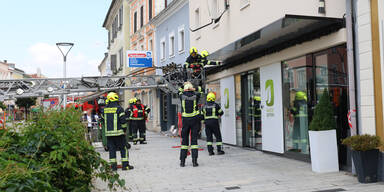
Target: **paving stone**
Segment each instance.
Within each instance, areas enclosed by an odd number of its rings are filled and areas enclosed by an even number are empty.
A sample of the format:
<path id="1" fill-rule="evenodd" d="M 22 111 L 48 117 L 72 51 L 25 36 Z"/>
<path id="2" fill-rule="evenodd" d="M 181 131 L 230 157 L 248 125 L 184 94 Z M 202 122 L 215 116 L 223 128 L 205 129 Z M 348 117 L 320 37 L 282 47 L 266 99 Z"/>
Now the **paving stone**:
<path id="1" fill-rule="evenodd" d="M 148 145 L 132 145 L 130 152 L 130 162 L 135 168 L 134 170 L 124 171 L 118 170 L 119 175 L 126 180 L 127 191 L 138 192 L 154 191 L 155 192 L 176 192 L 183 191 L 192 192 L 196 191 L 219 192 L 236 192 L 240 191 L 261 192 L 265 192 L 269 191 L 276 192 L 309 192 L 340 188 L 350 191 L 368 192 L 372 191 L 379 192 L 384 191 L 384 183 L 382 182 L 371 184 L 362 184 L 358 183 L 357 178 L 346 172 L 318 174 L 311 171 L 311 164 L 257 151 L 231 146 L 225 145 L 225 155 L 220 155 L 208 156 L 204 141 L 199 140 L 200 147 L 205 150 L 199 152 L 198 167 L 192 167 L 191 157 L 189 156 L 186 161 L 186 167 L 183 168 L 179 167 L 179 157 L 180 149 L 171 147 L 180 145 L 180 138 L 173 138 L 161 135 L 160 133 L 152 133 L 147 133 Z M 94 183 L 96 187 L 95 191 L 107 191 L 107 184 L 97 179 Z M 98 149 L 102 157 L 107 160 L 108 158 L 108 152 Z"/>

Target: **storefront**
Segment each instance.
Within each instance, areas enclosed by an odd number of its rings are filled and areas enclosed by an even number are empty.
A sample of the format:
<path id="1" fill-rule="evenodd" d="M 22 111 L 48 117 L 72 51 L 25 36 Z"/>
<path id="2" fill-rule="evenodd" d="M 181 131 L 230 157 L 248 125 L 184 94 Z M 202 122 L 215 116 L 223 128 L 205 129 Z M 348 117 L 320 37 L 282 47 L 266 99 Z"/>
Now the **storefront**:
<path id="1" fill-rule="evenodd" d="M 334 109 L 335 118 L 338 123 L 337 132 L 340 164 L 343 169 L 350 169 L 350 163 L 349 156 L 346 148 L 339 143 L 341 139 L 347 137 L 349 132 L 347 119 L 348 105 L 348 76 L 346 46 L 344 34 L 342 20 L 330 20 L 314 18 L 306 18 L 301 16 L 293 19 L 289 17 L 276 22 L 223 48 L 212 55 L 212 59 L 224 60 L 224 66 L 217 70 L 209 72 L 209 78 L 208 89 L 214 89 L 220 93 L 220 101 L 225 114 L 222 118 L 222 130 L 224 143 L 280 154 L 297 159 L 309 161 L 309 149 L 308 128 L 316 105 L 325 89 L 330 92 Z M 248 40 L 246 48 L 239 46 Z M 286 25 L 296 25 L 287 29 Z M 337 36 L 337 41 L 332 39 Z M 335 31 L 329 31 L 332 27 Z M 300 41 L 300 46 L 296 43 Z"/>

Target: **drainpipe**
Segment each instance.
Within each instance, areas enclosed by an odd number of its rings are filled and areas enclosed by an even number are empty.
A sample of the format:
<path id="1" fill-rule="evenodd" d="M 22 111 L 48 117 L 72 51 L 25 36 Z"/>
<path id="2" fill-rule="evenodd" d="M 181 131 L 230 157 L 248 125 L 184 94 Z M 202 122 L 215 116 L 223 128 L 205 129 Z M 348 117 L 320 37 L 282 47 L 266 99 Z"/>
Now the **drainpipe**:
<path id="1" fill-rule="evenodd" d="M 359 63 L 356 57 L 358 56 L 355 51 L 357 49 L 357 45 L 355 39 L 356 32 L 354 24 L 355 22 L 355 10 L 354 6 L 356 2 L 355 0 L 346 0 L 346 17 L 347 43 L 347 53 L 348 73 L 349 99 L 350 125 L 348 125 L 353 127 L 349 130 L 351 135 L 355 135 L 359 133 L 359 128 L 361 127 L 358 120 L 360 119 L 360 96 L 359 98 L 360 92 L 360 82 L 356 80 L 359 79 Z M 353 161 L 351 158 L 352 169 L 352 173 L 356 173 Z M 350 155 L 347 156 L 351 157 Z"/>
<path id="2" fill-rule="evenodd" d="M 356 104 L 356 101 L 358 97 L 359 87 L 356 82 L 356 72 L 356 68 L 358 64 L 358 62 L 356 62 L 355 52 L 355 48 L 354 43 L 355 45 L 354 26 L 354 9 L 353 2 L 350 0 L 346 0 L 346 20 L 347 42 L 347 56 L 348 70 L 349 100 L 349 110 L 351 113 L 350 118 L 351 116 L 351 120 L 350 122 L 352 126 L 351 133 L 351 135 L 355 135 L 358 134 L 357 119 L 358 110 L 359 110 Z"/>

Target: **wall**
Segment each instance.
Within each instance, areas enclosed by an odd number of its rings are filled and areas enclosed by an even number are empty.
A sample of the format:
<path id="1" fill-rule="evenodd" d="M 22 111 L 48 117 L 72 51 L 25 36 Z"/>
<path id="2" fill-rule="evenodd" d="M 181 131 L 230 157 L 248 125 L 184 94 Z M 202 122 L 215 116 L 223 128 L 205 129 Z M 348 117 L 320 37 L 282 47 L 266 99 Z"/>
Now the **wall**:
<path id="1" fill-rule="evenodd" d="M 345 2 L 343 1 L 326 0 L 326 14 L 324 15 L 318 13 L 319 0 L 274 0 L 264 1 L 261 3 L 257 0 L 250 0 L 250 3 L 247 7 L 241 8 L 241 1 L 237 0 L 229 0 L 230 8 L 223 16 L 218 24 L 214 24 L 191 34 L 191 46 L 195 46 L 199 49 L 206 49 L 210 52 L 213 52 L 238 39 L 258 30 L 259 29 L 281 18 L 286 14 L 334 17 L 342 18 L 345 11 Z M 210 22 L 210 19 L 206 0 L 190 0 L 190 20 L 191 28 L 195 28 L 195 11 L 198 7 L 200 10 L 200 26 Z M 219 4 L 219 14 L 224 10 L 224 0 L 218 0 Z M 268 9 L 268 14 L 264 11 Z"/>
<path id="2" fill-rule="evenodd" d="M 183 64 L 186 58 L 189 54 L 189 46 L 190 48 L 189 39 L 190 32 L 189 29 L 189 13 L 188 15 L 189 7 L 187 3 L 180 9 L 165 21 L 157 26 L 156 29 L 156 63 L 160 66 L 164 66 L 172 62 L 179 64 Z M 178 52 L 178 42 L 179 44 L 178 32 L 179 28 L 184 28 L 184 39 L 185 43 L 183 52 Z M 170 44 L 169 40 L 169 36 L 172 32 L 175 36 L 175 56 L 170 57 L 169 52 L 169 46 Z M 161 47 L 160 41 L 164 38 L 166 47 L 165 52 L 165 59 L 163 60 L 160 59 L 160 45 Z"/>
<path id="3" fill-rule="evenodd" d="M 357 71 L 360 77 L 359 84 L 360 82 L 360 106 L 358 106 L 360 114 L 360 133 L 364 134 L 365 133 L 372 134 L 376 134 L 375 125 L 375 114 L 374 93 L 373 74 L 372 51 L 372 42 L 371 25 L 371 21 L 370 0 L 358 0 L 356 4 L 356 21 L 355 25 L 356 37 L 356 57 L 359 67 Z"/>

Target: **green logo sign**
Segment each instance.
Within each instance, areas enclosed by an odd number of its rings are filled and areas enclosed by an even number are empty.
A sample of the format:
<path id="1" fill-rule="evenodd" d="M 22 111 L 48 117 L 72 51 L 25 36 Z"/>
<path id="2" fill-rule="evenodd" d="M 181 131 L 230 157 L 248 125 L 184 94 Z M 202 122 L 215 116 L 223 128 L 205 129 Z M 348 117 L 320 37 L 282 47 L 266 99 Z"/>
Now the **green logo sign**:
<path id="1" fill-rule="evenodd" d="M 274 105 L 274 86 L 273 81 L 274 80 L 270 79 L 268 80 L 267 80 L 265 84 L 266 96 L 267 96 L 266 105 L 270 107 Z"/>
<path id="2" fill-rule="evenodd" d="M 229 107 L 229 89 L 227 88 L 226 87 L 224 91 L 224 95 L 226 98 L 226 102 L 224 106 L 227 110 Z"/>

